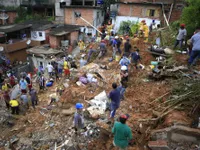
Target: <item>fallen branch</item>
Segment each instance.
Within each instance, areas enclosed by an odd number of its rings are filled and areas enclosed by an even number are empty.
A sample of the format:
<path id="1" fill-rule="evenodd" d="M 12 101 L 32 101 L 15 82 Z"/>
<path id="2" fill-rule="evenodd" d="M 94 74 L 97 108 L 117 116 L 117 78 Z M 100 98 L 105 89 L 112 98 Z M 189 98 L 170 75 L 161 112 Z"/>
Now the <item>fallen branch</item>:
<path id="1" fill-rule="evenodd" d="M 171 92 L 168 92 L 164 94 L 154 100 L 149 104 L 151 104 L 159 100 L 169 94 Z"/>

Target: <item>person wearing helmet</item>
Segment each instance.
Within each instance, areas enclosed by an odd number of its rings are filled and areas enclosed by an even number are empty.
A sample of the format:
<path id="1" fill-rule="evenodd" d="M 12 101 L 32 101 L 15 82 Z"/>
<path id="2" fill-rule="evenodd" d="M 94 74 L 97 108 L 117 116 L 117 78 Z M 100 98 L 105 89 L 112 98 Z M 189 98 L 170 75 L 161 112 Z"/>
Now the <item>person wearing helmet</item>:
<path id="1" fill-rule="evenodd" d="M 111 110 L 110 114 L 110 118 L 114 120 L 114 117 L 117 109 L 119 108 L 120 104 L 120 92 L 117 88 L 117 84 L 115 83 L 113 83 L 112 86 L 113 90 L 109 93 L 108 98 L 112 99 L 111 100 L 110 108 Z"/>
<path id="2" fill-rule="evenodd" d="M 96 49 L 95 51 L 91 45 L 89 48 L 87 61 L 89 63 L 91 57 L 93 53 L 97 52 Z"/>
<path id="3" fill-rule="evenodd" d="M 179 48 L 182 48 L 182 44 L 185 39 L 186 41 L 187 31 L 185 28 L 185 24 L 181 24 L 180 27 L 179 32 L 178 30 L 178 35 L 177 35 L 175 44 L 174 45 L 174 50 L 179 44 Z"/>
<path id="4" fill-rule="evenodd" d="M 133 136 L 132 138 L 132 133 L 130 128 L 127 124 L 126 126 L 126 122 L 129 117 L 129 115 L 122 115 L 119 117 L 119 121 L 116 121 L 114 124 L 114 125 L 112 129 L 112 133 L 114 134 L 114 140 L 113 142 L 114 146 L 118 147 L 121 150 L 127 150 L 128 144 L 129 146 L 129 141 L 132 140 Z"/>
<path id="5" fill-rule="evenodd" d="M 76 103 L 75 108 L 76 106 L 76 111 L 74 115 L 74 125 L 76 133 L 79 133 L 81 129 L 85 128 L 84 127 L 84 120 L 83 111 L 83 107 L 84 107 L 82 103 Z"/>
<path id="6" fill-rule="evenodd" d="M 124 100 L 124 94 L 126 90 L 128 82 L 128 77 L 129 73 L 128 75 L 128 70 L 127 66 L 123 66 L 122 65 L 120 74 L 121 78 L 121 82 L 120 80 L 121 86 L 118 87 L 118 89 L 120 92 L 120 100 Z"/>

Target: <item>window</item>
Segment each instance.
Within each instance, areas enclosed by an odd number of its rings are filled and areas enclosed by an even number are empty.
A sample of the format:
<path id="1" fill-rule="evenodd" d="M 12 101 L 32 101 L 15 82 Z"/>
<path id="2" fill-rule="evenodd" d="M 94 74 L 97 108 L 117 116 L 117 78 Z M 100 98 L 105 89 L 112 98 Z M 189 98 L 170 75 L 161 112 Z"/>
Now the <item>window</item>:
<path id="1" fill-rule="evenodd" d="M 149 15 L 150 17 L 154 17 L 155 15 L 155 10 L 151 9 L 150 8 Z"/>
<path id="2" fill-rule="evenodd" d="M 42 37 L 42 32 L 39 32 L 39 37 Z"/>
<path id="3" fill-rule="evenodd" d="M 181 4 L 177 4 L 176 6 L 177 10 L 182 10 L 184 7 L 185 6 Z"/>
<path id="4" fill-rule="evenodd" d="M 158 10 L 152 9 L 147 9 L 146 12 L 146 16 L 149 17 L 159 17 L 159 14 Z"/>

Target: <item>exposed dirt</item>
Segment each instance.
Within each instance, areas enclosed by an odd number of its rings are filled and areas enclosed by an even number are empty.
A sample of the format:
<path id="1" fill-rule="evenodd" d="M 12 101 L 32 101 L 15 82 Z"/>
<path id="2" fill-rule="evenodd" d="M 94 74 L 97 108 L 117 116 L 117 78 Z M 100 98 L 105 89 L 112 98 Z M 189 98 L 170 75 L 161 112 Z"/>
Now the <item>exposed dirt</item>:
<path id="1" fill-rule="evenodd" d="M 149 139 L 150 130 L 156 127 L 154 123 L 148 122 L 139 122 L 140 118 L 141 119 L 155 118 L 155 111 L 163 108 L 159 108 L 159 104 L 167 100 L 168 95 L 164 96 L 158 101 L 152 102 L 157 98 L 165 94 L 171 90 L 171 83 L 173 82 L 167 80 L 163 81 L 150 81 L 146 80 L 148 72 L 147 70 L 138 70 L 132 69 L 129 75 L 129 84 L 125 94 L 125 100 L 121 102 L 120 108 L 117 111 L 116 117 L 123 113 L 131 115 L 127 123 L 131 128 L 133 132 L 133 136 L 136 142 L 136 145 L 128 148 L 130 150 L 143 150 L 146 143 Z M 50 88 L 46 91 L 39 94 L 39 105 L 36 110 L 30 109 L 25 116 L 21 115 L 17 117 L 16 125 L 14 127 L 5 129 L 4 131 L 0 133 L 0 138 L 8 140 L 11 136 L 16 135 L 24 139 L 30 139 L 35 133 L 40 132 L 45 132 L 51 134 L 57 130 L 62 135 L 67 133 L 66 128 L 72 123 L 72 119 L 68 116 L 64 116 L 59 114 L 54 114 L 55 118 L 54 119 L 41 115 L 40 110 L 41 107 L 46 107 L 48 104 L 50 94 L 55 92 L 56 84 Z M 101 60 L 94 60 L 95 63 L 100 64 L 108 65 L 110 69 L 101 71 L 105 81 L 98 85 L 94 84 L 95 85 L 77 86 L 74 80 L 69 82 L 70 87 L 66 88 L 61 97 L 58 106 L 58 112 L 60 107 L 61 108 L 73 106 L 76 102 L 83 102 L 87 107 L 87 103 L 83 100 L 89 100 L 104 90 L 108 93 L 111 89 L 111 84 L 114 82 L 119 82 L 118 78 L 116 78 L 119 73 L 118 64 L 119 63 L 115 61 L 111 62 L 108 61 L 109 57 L 106 57 Z M 88 150 L 116 150 L 112 145 L 113 138 L 109 138 L 109 135 L 104 135 L 102 139 L 95 140 L 90 143 Z M 152 55 L 145 51 L 148 45 L 142 44 L 140 50 L 140 54 L 142 58 L 142 64 L 146 66 L 147 69 L 151 61 L 155 60 Z M 185 55 L 176 55 L 175 58 L 179 60 L 179 64 L 185 63 L 186 59 Z M 174 113 L 171 113 L 166 119 L 162 126 L 167 126 L 173 122 L 170 120 Z M 51 119 L 55 124 L 54 129 L 47 127 L 46 122 L 50 123 Z M 184 117 L 183 123 L 188 123 L 191 119 Z M 110 46 L 107 56 L 111 56 L 112 50 Z M 98 45 L 94 45 L 95 49 Z M 177 115 L 181 117 L 185 115 L 183 115 Z"/>

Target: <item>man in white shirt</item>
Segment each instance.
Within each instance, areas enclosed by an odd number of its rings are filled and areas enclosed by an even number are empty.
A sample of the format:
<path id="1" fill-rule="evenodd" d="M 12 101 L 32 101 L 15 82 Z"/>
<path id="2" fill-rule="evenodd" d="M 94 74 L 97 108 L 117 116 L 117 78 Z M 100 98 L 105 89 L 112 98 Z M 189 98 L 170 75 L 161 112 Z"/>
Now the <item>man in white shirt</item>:
<path id="1" fill-rule="evenodd" d="M 52 65 L 50 64 L 52 63 L 48 63 L 47 68 L 48 72 L 50 77 L 53 76 L 53 69 L 54 69 Z"/>
<path id="2" fill-rule="evenodd" d="M 178 33 L 174 47 L 174 50 L 179 44 L 179 48 L 182 48 L 182 44 L 185 39 L 186 41 L 186 38 L 187 32 L 185 28 L 185 24 L 181 24 L 180 26 L 179 33 Z"/>

